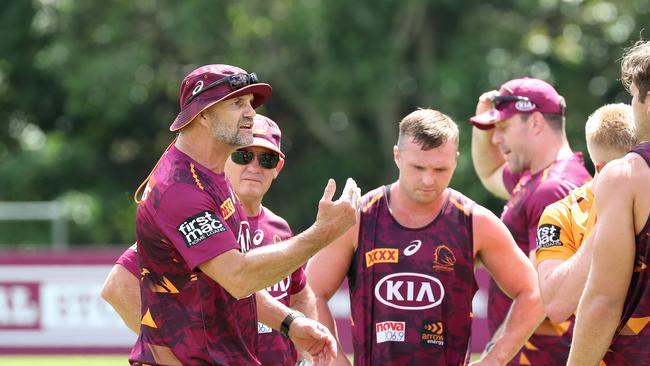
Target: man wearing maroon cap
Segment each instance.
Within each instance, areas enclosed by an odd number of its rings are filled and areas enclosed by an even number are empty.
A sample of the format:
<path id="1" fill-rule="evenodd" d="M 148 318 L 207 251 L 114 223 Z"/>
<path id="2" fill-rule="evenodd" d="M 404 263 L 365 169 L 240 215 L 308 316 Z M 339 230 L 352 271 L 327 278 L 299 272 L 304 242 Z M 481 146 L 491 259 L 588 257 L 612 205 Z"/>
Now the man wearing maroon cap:
<path id="1" fill-rule="evenodd" d="M 336 346 L 331 335 L 323 326 L 284 306 L 263 291 L 257 296 L 250 296 L 257 291 L 273 285 L 295 271 L 311 256 L 354 224 L 360 193 L 353 180 L 349 178 L 340 199 L 332 201 L 336 184 L 330 179 L 320 202 L 316 221 L 312 227 L 288 240 L 249 252 L 254 237 L 243 208 L 223 172 L 226 161 L 236 150 L 253 142 L 253 120 L 255 110 L 271 93 L 270 85 L 258 82 L 256 76 L 236 67 L 225 65 L 207 65 L 197 69 L 184 78 L 180 90 L 180 112 L 169 129 L 178 132 L 177 140 L 164 154 L 148 178 L 136 215 L 137 257 L 140 270 L 141 307 L 140 333 L 130 357 L 131 365 L 261 365 L 256 356 L 258 320 L 275 329 L 279 329 L 297 345 L 310 353 L 316 362 L 326 362 L 336 355 Z"/>
<path id="2" fill-rule="evenodd" d="M 546 206 L 564 197 L 571 190 L 583 184 L 591 178 L 585 167 L 581 153 L 573 153 L 566 138 L 565 127 L 565 101 L 550 84 L 535 78 L 523 78 L 507 81 L 499 90 L 488 91 L 479 97 L 475 116 L 470 119 L 474 126 L 472 136 L 472 157 L 477 174 L 485 187 L 497 196 L 508 200 L 501 217 L 522 251 L 528 255 L 536 249 L 536 230 L 541 214 Z M 511 364 L 536 365 L 565 365 L 568 356 L 572 320 L 556 325 L 545 319 Z M 488 324 L 490 332 L 499 336 L 498 328 L 506 317 L 513 294 L 504 294 L 492 280 L 489 289 L 488 312 Z"/>

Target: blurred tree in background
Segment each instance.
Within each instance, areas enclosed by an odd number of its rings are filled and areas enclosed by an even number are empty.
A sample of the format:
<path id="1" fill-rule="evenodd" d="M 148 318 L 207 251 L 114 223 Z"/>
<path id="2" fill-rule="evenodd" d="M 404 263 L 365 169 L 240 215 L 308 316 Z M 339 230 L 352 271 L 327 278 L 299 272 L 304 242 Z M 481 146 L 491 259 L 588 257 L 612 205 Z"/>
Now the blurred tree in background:
<path id="1" fill-rule="evenodd" d="M 601 104 L 630 100 L 618 81 L 621 52 L 639 38 L 650 16 L 650 0 L 541 0 L 507 1 L 450 0 L 354 1 L 341 0 L 137 1 L 9 0 L 0 11 L 0 201 L 60 200 L 65 204 L 72 244 L 126 244 L 135 240 L 133 191 L 148 173 L 173 136 L 167 129 L 178 111 L 179 81 L 193 68 L 210 62 L 239 65 L 274 86 L 274 96 L 258 111 L 277 121 L 283 129 L 283 149 L 288 157 L 285 168 L 265 199 L 265 204 L 287 219 L 297 233 L 311 223 L 328 176 L 342 184 L 345 177 L 353 176 L 364 191 L 397 179 L 392 154 L 399 119 L 417 107 L 433 107 L 453 117 L 461 127 L 461 156 L 452 186 L 500 214 L 502 203 L 483 190 L 473 170 L 469 149 L 471 127 L 467 118 L 472 115 L 478 95 L 516 76 L 533 76 L 552 82 L 568 102 L 568 135 L 574 149 L 585 151 L 583 126 L 587 116 Z M 49 230 L 41 224 L 0 223 L 0 243 L 48 243 Z"/>

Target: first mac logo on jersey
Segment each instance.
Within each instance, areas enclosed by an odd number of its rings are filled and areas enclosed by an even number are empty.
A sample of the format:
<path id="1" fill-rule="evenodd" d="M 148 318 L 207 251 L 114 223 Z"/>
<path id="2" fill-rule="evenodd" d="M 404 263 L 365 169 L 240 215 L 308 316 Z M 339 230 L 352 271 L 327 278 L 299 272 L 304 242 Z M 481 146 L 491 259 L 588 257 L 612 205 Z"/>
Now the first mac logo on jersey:
<path id="1" fill-rule="evenodd" d="M 186 220 L 177 227 L 177 229 L 182 236 L 188 249 L 215 234 L 226 231 L 226 227 L 219 219 L 214 212 L 208 211 L 204 211 L 186 219 Z"/>

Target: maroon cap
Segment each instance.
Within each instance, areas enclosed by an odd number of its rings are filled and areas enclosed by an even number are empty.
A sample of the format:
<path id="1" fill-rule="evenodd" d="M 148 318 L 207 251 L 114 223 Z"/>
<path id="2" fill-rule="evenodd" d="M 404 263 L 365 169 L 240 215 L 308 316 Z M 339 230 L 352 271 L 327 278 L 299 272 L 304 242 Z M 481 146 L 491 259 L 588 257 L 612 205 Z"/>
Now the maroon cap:
<path id="1" fill-rule="evenodd" d="M 537 112 L 564 115 L 565 103 L 564 98 L 558 94 L 554 87 L 541 79 L 527 78 L 514 79 L 507 82 L 500 87 L 499 96 L 525 97 L 529 100 L 514 100 L 507 102 L 502 102 L 495 108 L 470 118 L 473 125 L 480 129 L 487 130 L 493 128 L 495 123 L 502 121 L 518 113 L 530 113 Z"/>
<path id="2" fill-rule="evenodd" d="M 248 94 L 253 94 L 254 98 L 251 104 L 254 109 L 260 106 L 273 93 L 270 84 L 256 82 L 256 76 L 249 74 L 244 70 L 234 66 L 218 64 L 200 66 L 186 76 L 181 83 L 179 104 L 181 110 L 170 127 L 170 131 L 176 131 L 184 127 L 197 116 L 200 112 L 221 101 Z M 238 88 L 233 88 L 227 78 L 234 75 L 241 76 L 232 80 L 236 83 L 239 82 L 242 87 Z M 213 87 L 208 88 L 211 84 L 221 80 L 223 82 Z"/>
<path id="3" fill-rule="evenodd" d="M 265 148 L 277 152 L 283 159 L 285 155 L 281 152 L 281 132 L 279 126 L 274 121 L 263 115 L 257 114 L 254 118 L 254 124 L 252 129 L 254 140 L 249 146 L 256 146 Z"/>

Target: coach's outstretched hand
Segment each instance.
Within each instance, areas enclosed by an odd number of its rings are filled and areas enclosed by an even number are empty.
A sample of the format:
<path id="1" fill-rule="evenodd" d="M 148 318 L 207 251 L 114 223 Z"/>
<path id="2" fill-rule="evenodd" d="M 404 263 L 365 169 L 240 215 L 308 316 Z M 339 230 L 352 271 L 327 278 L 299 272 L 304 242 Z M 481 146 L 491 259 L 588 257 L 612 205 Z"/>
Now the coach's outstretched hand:
<path id="1" fill-rule="evenodd" d="M 297 347 L 307 352 L 311 355 L 313 365 L 317 366 L 326 365 L 330 365 L 337 355 L 337 349 L 336 340 L 325 326 L 314 320 L 304 317 L 298 317 L 291 324 L 288 335 Z"/>
<path id="2" fill-rule="evenodd" d="M 333 179 L 329 179 L 322 198 L 319 203 L 319 210 L 313 227 L 321 240 L 326 243 L 330 243 L 344 233 L 356 223 L 360 200 L 360 190 L 355 182 L 352 178 L 348 178 L 346 184 L 340 197 L 335 201 L 331 201 L 336 191 L 336 184 Z"/>

